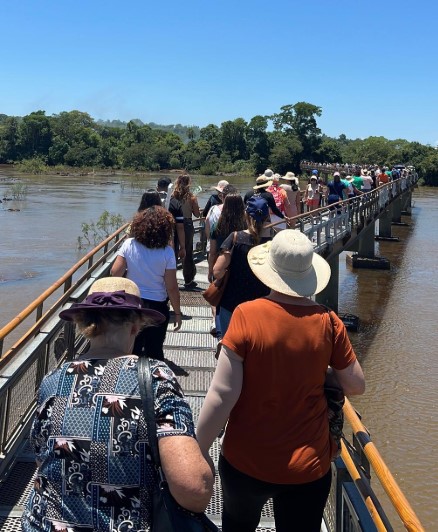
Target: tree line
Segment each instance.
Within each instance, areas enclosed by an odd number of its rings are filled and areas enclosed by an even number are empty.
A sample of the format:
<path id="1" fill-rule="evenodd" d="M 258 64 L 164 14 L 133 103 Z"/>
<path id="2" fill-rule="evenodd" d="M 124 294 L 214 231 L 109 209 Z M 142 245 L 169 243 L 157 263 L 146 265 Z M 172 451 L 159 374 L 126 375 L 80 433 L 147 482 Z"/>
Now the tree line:
<path id="1" fill-rule="evenodd" d="M 280 174 L 290 170 L 300 174 L 300 160 L 311 160 L 317 162 L 391 165 L 398 164 L 414 165 L 426 184 L 438 186 L 438 150 L 428 145 L 403 139 L 389 140 L 381 136 L 374 136 L 363 139 L 349 139 L 343 134 L 336 138 L 323 134 L 316 121 L 322 113 L 321 107 L 305 102 L 282 106 L 279 112 L 266 116 L 258 115 L 247 121 L 242 118 L 225 121 L 219 126 L 210 124 L 202 128 L 196 126 L 145 124 L 138 119 L 125 122 L 118 120 L 96 121 L 87 113 L 75 110 L 47 116 L 45 111 L 39 110 L 22 117 L 0 115 L 0 164 L 32 162 L 35 168 L 62 165 L 76 167 L 108 168 L 141 171 L 152 171 L 184 168 L 189 171 L 209 175 L 221 172 L 255 175 L 270 167 Z"/>

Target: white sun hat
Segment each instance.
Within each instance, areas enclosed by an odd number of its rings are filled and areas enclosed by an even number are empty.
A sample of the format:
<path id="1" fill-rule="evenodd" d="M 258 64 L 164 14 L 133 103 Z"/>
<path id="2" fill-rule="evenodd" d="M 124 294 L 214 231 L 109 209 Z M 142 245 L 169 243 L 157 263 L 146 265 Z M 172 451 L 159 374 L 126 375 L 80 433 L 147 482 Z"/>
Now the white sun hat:
<path id="1" fill-rule="evenodd" d="M 314 252 L 312 244 L 306 236 L 298 230 L 286 229 L 279 232 L 272 241 L 253 247 L 248 254 L 248 263 L 253 272 L 265 285 L 274 290 L 285 295 L 309 297 L 322 291 L 328 284 L 331 274 L 330 266 L 326 260 Z"/>

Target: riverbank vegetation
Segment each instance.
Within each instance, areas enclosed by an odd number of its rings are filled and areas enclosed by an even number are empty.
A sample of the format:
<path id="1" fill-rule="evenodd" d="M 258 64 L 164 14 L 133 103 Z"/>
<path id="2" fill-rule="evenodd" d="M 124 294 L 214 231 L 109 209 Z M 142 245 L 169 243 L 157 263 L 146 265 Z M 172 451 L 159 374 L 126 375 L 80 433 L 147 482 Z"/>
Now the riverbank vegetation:
<path id="1" fill-rule="evenodd" d="M 48 116 L 41 109 L 23 117 L 17 117 L 0 114 L 0 163 L 14 163 L 27 173 L 42 173 L 50 169 L 62 174 L 65 167 L 119 170 L 150 171 L 181 169 L 207 175 L 234 173 L 253 176 L 269 166 L 281 173 L 291 170 L 300 173 L 300 161 L 330 162 L 389 165 L 400 164 L 414 165 L 427 185 L 438 185 L 438 150 L 431 146 L 402 139 L 390 140 L 383 137 L 369 137 L 365 139 L 349 139 L 343 134 L 336 138 L 325 135 L 318 126 L 317 119 L 322 113 L 322 108 L 304 101 L 299 103 L 283 106 L 278 113 L 267 116 L 258 115 L 247 121 L 242 118 L 225 121 L 219 126 L 210 124 L 202 128 L 195 126 L 145 124 L 137 119 L 126 122 L 118 121 L 96 121 L 88 114 L 77 110 Z"/>

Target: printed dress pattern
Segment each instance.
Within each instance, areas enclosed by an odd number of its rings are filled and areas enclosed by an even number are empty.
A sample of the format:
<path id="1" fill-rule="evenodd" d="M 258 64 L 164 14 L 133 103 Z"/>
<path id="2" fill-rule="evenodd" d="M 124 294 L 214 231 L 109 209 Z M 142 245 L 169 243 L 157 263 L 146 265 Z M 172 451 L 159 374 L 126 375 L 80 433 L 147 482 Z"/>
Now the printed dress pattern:
<path id="1" fill-rule="evenodd" d="M 131 356 L 108 360 L 89 360 L 69 362 L 44 378 L 40 389 L 36 415 L 32 426 L 30 439 L 39 465 L 34 487 L 30 494 L 22 520 L 22 530 L 29 531 L 89 532 L 93 531 L 128 532 L 146 532 L 150 530 L 151 518 L 151 488 L 156 480 L 150 453 L 146 426 L 138 384 L 137 359 Z M 172 371 L 162 362 L 151 360 L 158 436 L 183 435 L 194 437 L 192 414 Z"/>

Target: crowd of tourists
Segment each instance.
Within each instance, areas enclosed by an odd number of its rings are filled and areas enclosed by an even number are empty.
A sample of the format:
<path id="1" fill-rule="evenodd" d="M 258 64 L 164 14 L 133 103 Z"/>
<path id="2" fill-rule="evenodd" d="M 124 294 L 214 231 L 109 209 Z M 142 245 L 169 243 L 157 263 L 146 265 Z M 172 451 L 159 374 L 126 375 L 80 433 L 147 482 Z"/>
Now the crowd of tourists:
<path id="1" fill-rule="evenodd" d="M 203 514 L 212 496 L 215 472 L 209 452 L 214 441 L 221 436 L 219 467 L 223 499 L 222 532 L 249 532 L 257 529 L 263 505 L 272 497 L 277 531 L 319 531 L 331 483 L 331 461 L 340 450 L 329 426 L 330 411 L 323 387 L 329 378 L 347 395 L 364 393 L 364 377 L 342 321 L 333 311 L 315 302 L 314 297 L 328 285 L 331 273 L 329 263 L 315 252 L 308 238 L 293 227 L 304 202 L 307 210 L 352 194 L 361 194 L 377 184 L 365 171 L 351 179 L 335 172 L 331 181 L 322 184 L 316 167 L 303 185 L 291 171 L 282 176 L 267 168 L 243 197 L 233 185 L 221 179 L 202 212 L 191 189 L 190 175 L 180 175 L 174 184 L 167 178 L 159 179 L 156 189 L 145 192 L 108 277 L 94 282 L 85 300 L 65 308 L 59 317 L 74 324 L 89 341 L 89 349 L 43 378 L 30 437 L 39 469 L 22 518 L 23 531 L 103 531 L 194 530 L 185 526 L 161 528 L 164 513 L 195 520 L 199 530 L 217 530 Z M 180 290 L 196 290 L 196 268 L 193 255 L 193 217 L 205 217 L 208 255 L 208 278 L 211 283 L 228 276 L 219 304 L 212 308 L 212 332 L 218 338 L 217 366 L 195 428 L 190 407 L 173 372 L 166 363 L 163 347 L 170 320 L 176 332 L 182 327 Z M 178 259 L 182 264 L 184 287 L 179 288 L 176 273 Z M 166 495 L 168 504 L 159 503 Z"/>

